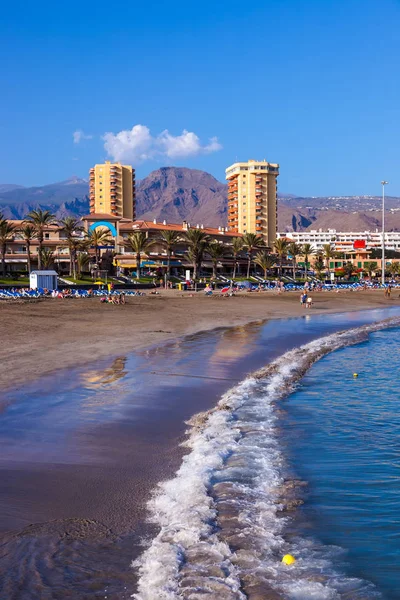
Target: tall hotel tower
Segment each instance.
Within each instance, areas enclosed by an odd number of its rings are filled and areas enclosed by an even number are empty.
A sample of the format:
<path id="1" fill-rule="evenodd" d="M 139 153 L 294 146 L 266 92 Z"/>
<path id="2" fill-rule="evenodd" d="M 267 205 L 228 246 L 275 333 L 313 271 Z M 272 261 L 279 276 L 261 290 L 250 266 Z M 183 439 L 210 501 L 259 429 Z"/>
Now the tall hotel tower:
<path id="1" fill-rule="evenodd" d="M 108 214 L 133 220 L 135 219 L 135 170 L 130 166 L 124 166 L 119 163 L 111 163 L 107 160 L 104 164 L 98 164 L 91 168 L 89 174 L 89 187 L 90 213 L 103 214 Z"/>
<path id="2" fill-rule="evenodd" d="M 228 227 L 230 231 L 241 233 L 255 233 L 261 236 L 267 246 L 271 247 L 276 239 L 277 229 L 277 178 L 279 174 L 279 165 L 261 161 L 250 160 L 246 162 L 239 162 L 234 164 L 226 169 L 226 178 L 228 182 Z"/>

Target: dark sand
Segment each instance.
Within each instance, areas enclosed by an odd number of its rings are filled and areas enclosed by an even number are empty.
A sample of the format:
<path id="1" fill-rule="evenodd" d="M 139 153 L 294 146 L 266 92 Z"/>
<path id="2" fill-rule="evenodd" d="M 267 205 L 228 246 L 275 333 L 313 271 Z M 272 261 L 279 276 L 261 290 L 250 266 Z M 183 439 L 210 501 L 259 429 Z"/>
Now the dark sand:
<path id="1" fill-rule="evenodd" d="M 0 302 L 1 335 L 0 356 L 0 389 L 9 387 L 16 388 L 44 374 L 132 351 L 156 344 L 188 334 L 220 327 L 240 325 L 272 318 L 283 318 L 303 315 L 306 310 L 300 306 L 298 293 L 287 292 L 277 296 L 276 292 L 246 293 L 230 298 L 223 298 L 219 296 L 206 297 L 201 293 L 193 295 L 164 290 L 160 296 L 129 297 L 125 306 L 103 305 L 96 299 L 68 300 L 48 299 L 33 303 Z M 380 308 L 400 305 L 400 297 L 396 290 L 391 299 L 385 298 L 381 290 L 356 292 L 331 292 L 313 293 L 314 306 L 311 310 L 313 314 L 324 314 L 371 308 Z"/>
<path id="2" fill-rule="evenodd" d="M 9 388 L 0 397 L 0 598 L 19 600 L 111 598 L 121 600 L 132 597 L 136 575 L 129 563 L 141 552 L 140 538 L 154 534 L 145 520 L 145 504 L 158 481 L 171 477 L 179 466 L 184 450 L 179 444 L 184 439 L 185 421 L 197 412 L 213 407 L 222 393 L 251 371 L 290 348 L 331 331 L 362 324 L 366 314 L 353 312 L 365 308 L 398 306 L 399 299 L 386 300 L 381 292 L 314 294 L 315 302 L 309 316 L 349 310 L 351 314 L 324 319 L 271 320 L 267 325 L 254 324 L 181 338 L 185 333 L 279 317 L 303 315 L 309 312 L 299 306 L 298 294 L 251 294 L 227 299 L 217 298 L 171 296 L 132 298 L 126 306 L 103 306 L 96 300 L 48 300 L 33 304 L 0 304 L 2 318 L 1 383 Z M 383 319 L 384 312 L 366 318 Z M 92 361 L 115 355 L 114 359 Z M 139 352 L 127 356 L 135 347 Z M 38 376 L 53 373 L 39 380 Z"/>

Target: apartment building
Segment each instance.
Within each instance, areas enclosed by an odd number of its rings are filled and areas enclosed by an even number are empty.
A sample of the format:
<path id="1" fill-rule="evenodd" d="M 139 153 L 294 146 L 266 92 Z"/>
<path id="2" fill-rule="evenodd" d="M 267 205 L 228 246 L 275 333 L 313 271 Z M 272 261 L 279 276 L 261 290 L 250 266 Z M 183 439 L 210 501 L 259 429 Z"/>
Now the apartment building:
<path id="1" fill-rule="evenodd" d="M 89 189 L 90 211 L 93 214 L 106 214 L 135 220 L 135 172 L 133 167 L 107 161 L 103 164 L 97 164 L 89 171 Z"/>
<path id="2" fill-rule="evenodd" d="M 28 262 L 28 249 L 22 234 L 18 229 L 23 226 L 23 221 L 17 220 L 9 220 L 17 228 L 13 237 L 6 245 L 5 252 L 5 261 L 8 271 L 26 271 Z M 69 253 L 66 240 L 66 235 L 62 228 L 57 225 L 50 225 L 45 228 L 44 233 L 43 247 L 53 252 L 54 262 L 60 271 L 68 269 L 69 259 Z M 39 245 L 37 240 L 31 241 L 30 253 L 32 263 L 37 264 Z"/>
<path id="3" fill-rule="evenodd" d="M 365 241 L 366 247 L 370 249 L 377 249 L 382 248 L 382 232 L 377 230 L 374 232 L 369 231 L 359 232 L 340 232 L 334 229 L 323 230 L 313 230 L 298 232 L 294 232 L 278 233 L 278 238 L 286 238 L 301 245 L 308 243 L 312 245 L 315 250 L 322 250 L 325 244 L 331 244 L 337 252 L 345 252 L 353 248 L 355 242 L 361 240 Z M 400 232 L 396 231 L 385 232 L 385 248 L 388 250 L 400 251 Z"/>
<path id="4" fill-rule="evenodd" d="M 277 235 L 277 178 L 279 174 L 279 165 L 265 161 L 250 160 L 246 162 L 237 162 L 226 169 L 226 178 L 228 182 L 228 227 L 230 231 L 243 234 L 248 233 L 255 233 L 261 236 L 267 246 L 272 247 Z"/>

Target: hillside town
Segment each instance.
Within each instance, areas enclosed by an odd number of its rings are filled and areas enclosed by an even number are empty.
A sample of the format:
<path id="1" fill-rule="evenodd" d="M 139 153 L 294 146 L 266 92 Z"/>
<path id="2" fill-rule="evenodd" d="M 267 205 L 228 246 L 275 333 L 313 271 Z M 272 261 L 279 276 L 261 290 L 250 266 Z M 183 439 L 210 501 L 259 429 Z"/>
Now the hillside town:
<path id="1" fill-rule="evenodd" d="M 217 228 L 201 223 L 156 221 L 136 218 L 135 189 L 135 171 L 132 167 L 110 162 L 96 165 L 89 171 L 89 185 L 90 213 L 81 218 L 69 217 L 58 219 L 51 212 L 38 208 L 31 211 L 24 220 L 0 219 L 1 276 L 3 285 L 23 285 L 32 270 L 54 269 L 65 285 L 91 282 L 106 277 L 120 284 L 160 282 L 164 285 L 176 286 L 183 282 L 211 279 L 222 284 L 228 280 L 249 279 L 258 283 L 279 278 L 288 284 L 311 277 L 336 282 L 378 277 L 382 272 L 382 232 L 339 232 L 333 229 L 278 233 L 277 181 L 280 165 L 251 160 L 233 165 L 226 169 L 228 184 L 228 224 Z M 387 259 L 385 265 L 387 274 L 391 279 L 400 273 L 400 232 L 391 231 L 384 234 Z"/>

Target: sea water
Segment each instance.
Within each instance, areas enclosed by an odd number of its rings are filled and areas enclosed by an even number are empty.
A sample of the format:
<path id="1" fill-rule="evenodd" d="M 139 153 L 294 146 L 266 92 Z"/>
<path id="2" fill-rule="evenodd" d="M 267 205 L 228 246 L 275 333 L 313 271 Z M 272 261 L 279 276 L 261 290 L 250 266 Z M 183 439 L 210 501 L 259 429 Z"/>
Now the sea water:
<path id="1" fill-rule="evenodd" d="M 325 544 L 339 546 L 345 550 L 346 572 L 373 582 L 386 600 L 398 600 L 400 596 L 400 405 L 399 377 L 400 371 L 400 330 L 384 330 L 371 334 L 369 340 L 358 345 L 341 349 L 323 358 L 313 366 L 302 382 L 298 390 L 287 399 L 285 406 L 287 413 L 282 422 L 288 437 L 286 448 L 297 473 L 308 482 L 308 494 L 303 509 L 306 519 L 312 526 L 312 533 Z"/>
<path id="2" fill-rule="evenodd" d="M 149 504 L 150 519 L 160 531 L 133 566 L 140 574 L 136 600 L 177 599 L 198 600 L 206 595 L 224 600 L 294 599 L 299 600 L 397 598 L 399 576 L 396 572 L 398 552 L 398 513 L 399 507 L 397 434 L 399 423 L 396 408 L 396 370 L 398 366 L 398 319 L 393 319 L 390 330 L 379 330 L 383 325 L 369 325 L 340 334 L 332 334 L 288 352 L 225 394 L 216 409 L 191 420 L 187 445 L 190 450 L 174 478 L 159 484 Z M 280 560 L 286 552 L 297 556 L 295 566 L 284 566 Z M 299 382 L 310 366 L 319 360 L 298 388 Z"/>
<path id="3" fill-rule="evenodd" d="M 304 314 L 304 318 L 278 320 L 200 334 L 114 360 L 98 362 L 49 376 L 0 397 L 0 598 L 23 600 L 70 598 L 85 600 L 96 598 L 128 599 L 135 593 L 139 598 L 196 600 L 202 598 L 265 600 L 326 598 L 371 599 L 387 592 L 375 576 L 372 563 L 358 565 L 349 540 L 331 539 L 341 529 L 330 525 L 330 516 L 314 504 L 325 466 L 315 473 L 305 471 L 321 448 L 302 456 L 315 431 L 313 404 L 305 417 L 290 403 L 305 389 L 319 363 L 301 380 L 313 361 L 334 350 L 365 339 L 365 326 L 400 314 L 398 308 L 327 315 Z M 325 396 L 343 379 L 359 390 L 366 379 L 363 369 L 349 360 L 340 376 L 317 378 Z M 284 567 L 280 561 L 284 552 L 296 554 L 296 568 Z M 391 353 L 386 361 L 388 377 L 396 377 Z M 342 336 L 336 332 L 351 328 L 358 330 Z M 354 370 L 359 370 L 358 382 L 351 379 Z M 377 335 L 372 327 L 370 347 Z M 246 375 L 261 368 L 256 377 Z M 382 551 L 382 565 L 389 565 Z"/>

